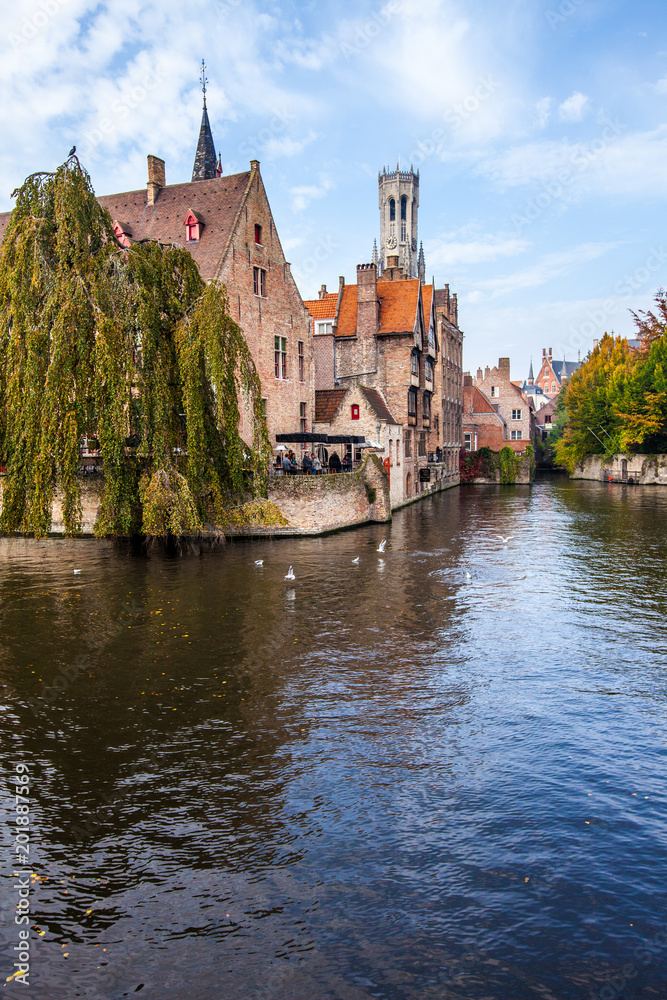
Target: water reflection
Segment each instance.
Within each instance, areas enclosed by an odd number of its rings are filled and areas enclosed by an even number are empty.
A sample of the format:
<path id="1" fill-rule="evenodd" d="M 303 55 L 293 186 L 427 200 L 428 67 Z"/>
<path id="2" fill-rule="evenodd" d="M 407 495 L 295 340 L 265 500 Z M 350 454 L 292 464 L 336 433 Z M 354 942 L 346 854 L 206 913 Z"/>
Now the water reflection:
<path id="1" fill-rule="evenodd" d="M 135 559 L 99 543 L 0 541 L 0 676 L 3 684 L 4 762 L 30 761 L 33 805 L 31 836 L 33 954 L 31 996 L 51 1000 L 75 997 L 219 997 L 255 998 L 605 997 L 625 964 L 635 970 L 616 997 L 663 995 L 665 982 L 661 905 L 664 897 L 665 504 L 661 490 L 546 481 L 530 487 L 459 489 L 401 511 L 393 523 L 320 539 L 237 544 L 205 560 Z M 5 889 L 3 944 L 14 947 L 13 894 Z"/>

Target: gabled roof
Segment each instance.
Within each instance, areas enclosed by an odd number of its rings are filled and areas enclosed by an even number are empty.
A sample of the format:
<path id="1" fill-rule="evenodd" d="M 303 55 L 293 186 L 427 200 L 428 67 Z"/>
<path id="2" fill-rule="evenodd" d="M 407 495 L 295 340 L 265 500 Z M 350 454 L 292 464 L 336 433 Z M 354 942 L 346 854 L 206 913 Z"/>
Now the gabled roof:
<path id="1" fill-rule="evenodd" d="M 375 389 L 359 386 L 359 389 L 366 399 L 371 408 L 378 418 L 394 424 L 399 423 L 393 417 L 380 393 Z"/>
<path id="2" fill-rule="evenodd" d="M 338 295 L 335 293 L 327 293 L 322 299 L 306 300 L 304 304 L 313 319 L 317 320 L 334 319 Z"/>
<path id="3" fill-rule="evenodd" d="M 561 382 L 563 377 L 569 378 L 580 366 L 580 362 L 561 361 L 551 360 L 551 366 L 559 382 Z"/>
<path id="4" fill-rule="evenodd" d="M 497 414 L 497 410 L 486 395 L 476 386 L 472 386 L 471 403 L 472 407 L 471 412 L 478 413 L 493 413 Z"/>
<path id="5" fill-rule="evenodd" d="M 419 279 L 400 280 L 394 281 L 380 279 L 377 283 L 377 293 L 379 304 L 379 335 L 397 333 L 411 333 L 415 330 L 420 287 Z M 357 284 L 344 286 L 338 321 L 337 337 L 351 337 L 356 335 L 357 325 Z"/>
<path id="6" fill-rule="evenodd" d="M 131 228 L 134 241 L 150 238 L 166 243 L 186 244 L 185 220 L 190 210 L 203 225 L 200 241 L 188 243 L 188 250 L 197 264 L 203 279 L 209 281 L 214 278 L 221 260 L 252 174 L 248 172 L 207 180 L 166 186 L 160 189 L 154 205 L 148 205 L 146 189 L 98 197 L 99 204 L 108 209 L 113 219 L 125 219 Z"/>
<path id="7" fill-rule="evenodd" d="M 328 423 L 332 421 L 337 410 L 344 398 L 348 390 L 347 388 L 338 389 L 316 390 L 315 395 L 315 413 L 314 422 L 318 423 L 321 422 Z"/>

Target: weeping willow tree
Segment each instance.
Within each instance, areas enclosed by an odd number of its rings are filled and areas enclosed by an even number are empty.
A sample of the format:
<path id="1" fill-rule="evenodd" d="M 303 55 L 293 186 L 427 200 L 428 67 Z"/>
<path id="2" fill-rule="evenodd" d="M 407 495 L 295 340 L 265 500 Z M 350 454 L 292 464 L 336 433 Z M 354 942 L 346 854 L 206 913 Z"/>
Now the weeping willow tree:
<path id="1" fill-rule="evenodd" d="M 74 156 L 55 172 L 34 174 L 14 194 L 17 200 L 0 249 L 0 464 L 5 464 L 0 530 L 44 535 L 50 530 L 52 503 L 57 492 L 61 498 L 65 531 L 72 536 L 81 530 L 82 508 L 79 471 L 82 439 L 97 437 L 103 459 L 104 483 L 97 534 L 190 534 L 218 521 L 229 504 L 263 493 L 270 449 L 257 372 L 242 332 L 229 316 L 224 286 L 204 283 L 191 256 L 183 249 L 147 241 L 124 248 L 116 239 L 110 214 L 97 203 L 88 175 Z M 241 439 L 241 412 L 248 414 L 249 440 Z"/>

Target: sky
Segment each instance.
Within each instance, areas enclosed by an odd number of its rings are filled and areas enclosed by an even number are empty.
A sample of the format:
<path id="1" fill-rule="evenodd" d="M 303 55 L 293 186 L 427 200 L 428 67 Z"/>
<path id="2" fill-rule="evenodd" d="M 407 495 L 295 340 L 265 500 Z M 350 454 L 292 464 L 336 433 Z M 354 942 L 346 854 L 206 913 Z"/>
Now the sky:
<path id="1" fill-rule="evenodd" d="M 164 158 L 168 184 L 190 180 L 201 118 L 200 64 L 207 63 L 207 103 L 215 143 L 226 174 L 248 170 L 249 159 L 258 159 L 283 246 L 304 298 L 313 297 L 323 283 L 335 291 L 339 275 L 354 283 L 357 264 L 370 261 L 374 237 L 379 239 L 378 170 L 413 165 L 420 173 L 419 237 L 424 245 L 428 277 L 458 293 L 466 370 L 496 363 L 499 356 L 510 356 L 513 378 L 526 377 L 531 356 L 537 370 L 543 349 L 551 347 L 556 358 L 583 358 L 606 330 L 631 337 L 634 327 L 631 310 L 649 309 L 657 289 L 667 283 L 667 10 L 663 0 L 325 0 L 301 3 L 239 0 L 17 0 L 0 6 L 0 211 L 12 208 L 11 192 L 33 171 L 56 169 L 74 143 L 99 195 L 145 187 L 148 153 Z"/>

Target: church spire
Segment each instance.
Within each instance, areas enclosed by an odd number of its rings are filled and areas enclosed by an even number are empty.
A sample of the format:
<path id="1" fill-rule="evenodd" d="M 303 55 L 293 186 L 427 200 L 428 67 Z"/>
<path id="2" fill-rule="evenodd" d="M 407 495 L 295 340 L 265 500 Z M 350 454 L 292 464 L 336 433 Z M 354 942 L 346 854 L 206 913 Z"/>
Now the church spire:
<path id="1" fill-rule="evenodd" d="M 377 241 L 375 238 L 374 241 L 372 255 L 372 262 L 377 268 L 379 258 L 377 245 Z"/>
<path id="2" fill-rule="evenodd" d="M 210 124 L 207 111 L 206 100 L 206 86 L 207 82 L 205 62 L 202 60 L 200 79 L 203 95 L 203 111 L 199 137 L 193 169 L 192 181 L 214 179 L 217 175 L 216 171 L 217 161 Z"/>
<path id="3" fill-rule="evenodd" d="M 534 380 L 533 365 L 532 356 L 531 356 L 529 373 L 528 378 L 528 382 L 529 386 L 534 384 Z"/>
<path id="4" fill-rule="evenodd" d="M 425 284 L 425 258 L 423 248 L 423 243 L 420 242 L 420 246 L 418 258 L 418 276 L 421 284 Z"/>

